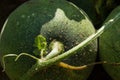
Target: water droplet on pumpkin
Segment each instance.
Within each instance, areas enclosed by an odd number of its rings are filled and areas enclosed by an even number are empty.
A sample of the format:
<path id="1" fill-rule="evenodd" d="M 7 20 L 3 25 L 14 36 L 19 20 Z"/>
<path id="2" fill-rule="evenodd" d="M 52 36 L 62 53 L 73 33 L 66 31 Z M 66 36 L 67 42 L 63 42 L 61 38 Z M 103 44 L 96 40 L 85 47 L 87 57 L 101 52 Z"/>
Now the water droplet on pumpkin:
<path id="1" fill-rule="evenodd" d="M 21 15 L 22 18 L 25 18 L 25 15 Z"/>
<path id="2" fill-rule="evenodd" d="M 111 22 L 112 22 L 115 20 L 113 19 L 108 20 Z"/>
<path id="3" fill-rule="evenodd" d="M 15 23 L 18 25 L 19 25 L 19 22 Z"/>
<path id="4" fill-rule="evenodd" d="M 92 49 L 89 49 L 90 52 L 92 52 Z"/>
<path id="5" fill-rule="evenodd" d="M 36 72 L 38 69 L 39 68 L 35 68 Z"/>
<path id="6" fill-rule="evenodd" d="M 86 54 L 84 51 L 83 56 Z"/>
<path id="7" fill-rule="evenodd" d="M 26 16 L 29 18 L 30 18 L 30 16 Z"/>
<path id="8" fill-rule="evenodd" d="M 51 36 L 49 39 L 50 40 L 52 40 Z"/>
<path id="9" fill-rule="evenodd" d="M 32 16 L 35 16 L 35 13 L 32 13 Z"/>

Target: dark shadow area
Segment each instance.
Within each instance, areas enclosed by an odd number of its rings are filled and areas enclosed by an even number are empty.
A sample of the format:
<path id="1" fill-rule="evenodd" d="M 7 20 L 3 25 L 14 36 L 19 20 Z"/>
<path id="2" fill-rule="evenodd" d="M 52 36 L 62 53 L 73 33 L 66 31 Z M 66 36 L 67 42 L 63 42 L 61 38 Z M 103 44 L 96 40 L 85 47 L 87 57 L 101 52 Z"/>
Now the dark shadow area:
<path id="1" fill-rule="evenodd" d="M 6 72 L 2 72 L 3 69 L 2 68 L 0 64 L 0 80 L 9 80 L 9 79 L 5 73 Z"/>
<path id="2" fill-rule="evenodd" d="M 95 65 L 92 72 L 89 77 L 88 80 L 113 80 L 107 73 L 104 69 L 102 65 L 100 63 L 99 65 Z M 97 57 L 97 61 L 100 61 L 98 59 L 100 58 Z"/>
<path id="3" fill-rule="evenodd" d="M 89 77 L 88 80 L 113 80 L 107 73 L 104 69 L 102 65 L 103 64 L 98 64 L 100 65 L 95 65 L 92 72 Z M 98 46 L 97 55 L 96 62 L 100 62 L 99 51 L 99 46 Z M 99 39 L 98 37 L 98 41 L 99 42 Z M 98 43 L 98 45 L 100 44 Z"/>

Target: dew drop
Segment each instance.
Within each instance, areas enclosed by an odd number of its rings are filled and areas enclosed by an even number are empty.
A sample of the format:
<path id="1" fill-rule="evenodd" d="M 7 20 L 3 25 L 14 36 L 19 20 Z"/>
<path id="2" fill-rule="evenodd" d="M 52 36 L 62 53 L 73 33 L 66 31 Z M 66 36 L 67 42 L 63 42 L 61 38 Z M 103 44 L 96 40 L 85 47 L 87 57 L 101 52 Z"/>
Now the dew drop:
<path id="1" fill-rule="evenodd" d="M 32 16 L 35 16 L 35 13 L 32 13 Z"/>
<path id="2" fill-rule="evenodd" d="M 21 23 L 18 22 L 15 24 L 19 25 Z"/>
<path id="3" fill-rule="evenodd" d="M 89 49 L 90 52 L 92 52 L 92 49 Z"/>
<path id="4" fill-rule="evenodd" d="M 36 72 L 38 69 L 39 68 L 35 68 Z"/>
<path id="5" fill-rule="evenodd" d="M 115 20 L 113 19 L 108 20 L 111 22 L 112 22 Z"/>
<path id="6" fill-rule="evenodd" d="M 29 18 L 30 18 L 30 16 L 26 16 Z"/>
<path id="7" fill-rule="evenodd" d="M 23 18 L 25 18 L 25 15 L 20 16 Z"/>

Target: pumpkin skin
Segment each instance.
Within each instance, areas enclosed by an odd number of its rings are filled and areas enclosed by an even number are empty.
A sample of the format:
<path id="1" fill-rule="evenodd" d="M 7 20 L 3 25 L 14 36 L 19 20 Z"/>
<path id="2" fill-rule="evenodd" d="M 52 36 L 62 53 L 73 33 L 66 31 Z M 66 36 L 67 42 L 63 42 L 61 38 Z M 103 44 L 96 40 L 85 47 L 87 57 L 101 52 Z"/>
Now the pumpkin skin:
<path id="1" fill-rule="evenodd" d="M 63 39 L 66 46 L 67 46 L 66 50 L 70 49 L 71 48 L 79 43 L 92 34 L 96 32 L 92 24 L 87 15 L 83 11 L 79 9 L 74 5 L 73 4 L 63 0 L 31 0 L 27 2 L 26 2 L 19 7 L 14 11 L 12 12 L 6 21 L 1 32 L 0 39 L 0 59 L 2 62 L 2 57 L 7 54 L 19 54 L 23 52 L 28 53 L 35 56 L 33 52 L 35 48 L 33 46 L 35 37 L 40 34 L 43 34 L 47 39 L 49 45 L 49 37 L 51 36 L 45 36 L 43 32 L 44 30 L 45 29 L 41 28 L 46 26 L 46 24 L 50 25 L 50 30 L 52 27 L 51 22 L 53 23 L 56 21 L 51 21 L 55 18 L 59 26 L 57 27 L 55 32 L 59 33 L 64 34 L 66 30 L 65 28 L 69 28 L 66 34 L 69 36 L 61 35 L 64 37 L 69 38 L 64 40 L 64 38 L 60 40 L 60 36 L 56 37 L 56 33 L 52 32 L 53 37 L 50 38 L 62 41 Z M 91 67 L 87 69 L 80 71 L 78 71 L 68 70 L 54 65 L 52 66 L 44 69 L 37 73 L 31 77 L 31 80 L 80 80 L 86 80 L 92 69 Z M 16 80 L 20 79 L 23 74 L 24 74 L 34 65 L 36 61 L 33 59 L 27 56 L 22 56 L 22 57 L 18 59 L 18 61 L 14 62 L 15 57 L 7 57 L 5 60 L 6 67 L 5 70 L 6 74 L 8 75 L 11 80 Z M 91 44 L 86 47 L 81 51 L 78 50 L 77 55 L 64 60 L 63 61 L 72 65 L 82 65 L 94 62 L 96 57 L 96 53 L 97 45 L 96 41 L 93 41 Z M 64 32 L 60 33 L 60 29 L 62 25 L 64 30 Z M 68 23 L 68 25 L 64 23 L 65 18 L 66 19 L 67 19 L 66 23 Z M 48 30 L 46 32 L 48 35 Z M 53 26 L 55 26 L 54 23 Z M 73 42 L 73 43 L 70 42 L 74 41 Z M 66 27 L 63 26 L 68 26 Z M 73 30 L 76 29 L 75 31 Z"/>
<path id="2" fill-rule="evenodd" d="M 79 7 L 80 8 L 84 10 L 90 18 L 94 25 L 98 25 L 100 23 L 101 19 L 97 17 L 99 16 L 98 15 L 95 9 L 95 1 L 93 0 L 67 0 L 73 3 Z M 98 19 L 99 19 L 99 20 L 98 21 Z"/>
<path id="3" fill-rule="evenodd" d="M 99 45 L 99 52 L 101 61 L 108 61 L 108 63 L 119 63 L 120 61 L 120 55 L 119 57 L 120 53 L 120 19 L 119 19 L 111 25 L 105 26 L 108 27 L 106 31 L 100 36 Z M 104 64 L 103 66 L 107 72 L 113 79 L 114 80 L 120 80 L 120 68 L 119 64 L 118 66 L 108 64 Z M 106 22 L 111 19 L 114 19 L 116 15 L 120 14 L 120 6 L 118 6 L 118 7 L 114 9 L 108 17 L 105 22 Z M 120 17 L 120 16 L 116 16 L 119 17 Z"/>

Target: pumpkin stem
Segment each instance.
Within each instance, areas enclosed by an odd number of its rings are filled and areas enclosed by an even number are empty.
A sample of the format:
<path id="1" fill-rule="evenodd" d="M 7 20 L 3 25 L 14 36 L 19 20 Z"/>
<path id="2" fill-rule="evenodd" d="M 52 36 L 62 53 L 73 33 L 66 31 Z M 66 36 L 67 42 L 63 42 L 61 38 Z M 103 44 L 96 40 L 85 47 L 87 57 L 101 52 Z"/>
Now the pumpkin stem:
<path id="1" fill-rule="evenodd" d="M 60 54 L 64 51 L 64 46 L 61 42 L 54 40 L 53 40 L 50 45 L 49 48 L 50 46 L 51 52 L 45 57 L 45 61 L 46 60 L 50 59 Z"/>

